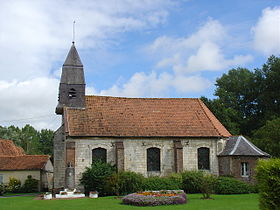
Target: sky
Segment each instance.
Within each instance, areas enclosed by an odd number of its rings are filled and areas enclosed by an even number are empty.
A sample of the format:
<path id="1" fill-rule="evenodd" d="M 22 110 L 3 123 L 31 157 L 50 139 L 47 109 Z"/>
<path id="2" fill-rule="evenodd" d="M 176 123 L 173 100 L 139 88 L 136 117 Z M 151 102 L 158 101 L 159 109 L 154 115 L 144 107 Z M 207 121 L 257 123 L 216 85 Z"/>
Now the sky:
<path id="1" fill-rule="evenodd" d="M 198 98 L 202 96 L 213 98 L 215 93 L 215 81 L 231 69 L 241 67 L 253 70 L 262 66 L 270 55 L 280 56 L 280 0 L 237 0 L 233 1 L 223 0 L 210 1 L 204 0 L 49 0 L 0 0 L 0 122 L 0 126 L 6 126 L 15 125 L 21 127 L 28 123 L 38 129 L 51 129 L 56 130 L 59 126 L 61 118 L 54 113 L 58 97 L 58 89 L 62 66 L 72 43 L 73 39 L 84 66 L 87 94 L 132 97 L 163 97 Z M 75 21 L 75 32 L 73 36 L 73 21 Z"/>

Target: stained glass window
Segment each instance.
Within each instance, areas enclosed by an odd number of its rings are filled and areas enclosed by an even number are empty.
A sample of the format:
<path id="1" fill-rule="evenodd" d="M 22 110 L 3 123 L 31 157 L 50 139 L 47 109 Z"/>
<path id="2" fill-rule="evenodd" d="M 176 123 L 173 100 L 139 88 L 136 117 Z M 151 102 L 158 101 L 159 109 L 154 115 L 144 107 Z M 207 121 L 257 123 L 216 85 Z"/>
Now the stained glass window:
<path id="1" fill-rule="evenodd" d="M 199 148 L 198 149 L 198 169 L 201 170 L 210 170 L 209 154 L 209 148 L 203 147 Z"/>
<path id="2" fill-rule="evenodd" d="M 147 149 L 147 171 L 160 171 L 160 149 L 156 148 L 151 148 Z"/>
<path id="3" fill-rule="evenodd" d="M 107 153 L 106 149 L 102 148 L 95 148 L 97 149 L 93 149 L 92 152 L 92 162 L 96 161 L 97 160 L 101 160 L 103 162 L 107 162 Z"/>

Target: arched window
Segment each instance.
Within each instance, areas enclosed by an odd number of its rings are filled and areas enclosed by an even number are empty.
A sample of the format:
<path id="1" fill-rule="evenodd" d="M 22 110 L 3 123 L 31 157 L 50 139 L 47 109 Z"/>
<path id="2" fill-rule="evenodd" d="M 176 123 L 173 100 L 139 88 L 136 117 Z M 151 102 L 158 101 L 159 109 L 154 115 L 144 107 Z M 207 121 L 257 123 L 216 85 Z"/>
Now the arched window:
<path id="1" fill-rule="evenodd" d="M 69 98 L 71 99 L 72 98 L 76 98 L 76 90 L 73 88 L 71 88 L 69 92 Z"/>
<path id="2" fill-rule="evenodd" d="M 147 171 L 160 171 L 160 149 L 156 148 L 152 147 L 154 148 L 151 148 L 147 149 Z"/>
<path id="3" fill-rule="evenodd" d="M 209 152 L 209 148 L 203 147 L 199 148 L 198 149 L 198 153 L 197 151 L 198 157 L 198 169 L 201 170 L 210 170 Z"/>
<path id="4" fill-rule="evenodd" d="M 97 149 L 93 149 L 92 152 L 92 162 L 99 160 L 106 163 L 107 161 L 107 150 L 103 148 L 95 148 Z"/>

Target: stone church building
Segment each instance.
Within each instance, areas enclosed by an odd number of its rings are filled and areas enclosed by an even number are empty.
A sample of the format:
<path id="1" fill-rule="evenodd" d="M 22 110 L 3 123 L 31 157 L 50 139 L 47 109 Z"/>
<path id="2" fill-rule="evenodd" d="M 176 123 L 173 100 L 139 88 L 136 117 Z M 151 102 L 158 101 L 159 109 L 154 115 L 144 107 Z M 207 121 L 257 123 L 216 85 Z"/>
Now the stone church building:
<path id="1" fill-rule="evenodd" d="M 164 176 L 168 174 L 185 170 L 206 170 L 213 174 L 219 175 L 219 154 L 223 152 L 228 139 L 231 135 L 223 125 L 216 118 L 200 99 L 192 98 L 134 98 L 99 96 L 85 96 L 85 83 L 83 66 L 74 44 L 74 42 L 63 65 L 59 91 L 59 98 L 55 113 L 62 116 L 62 123 L 60 128 L 56 131 L 54 139 L 54 188 L 80 188 L 79 180 L 86 167 L 90 166 L 93 161 L 98 159 L 116 165 L 118 171 L 124 170 L 138 172 L 146 176 Z M 221 158 L 222 162 L 231 159 L 230 154 L 225 153 Z M 222 173 L 230 173 L 230 169 L 224 169 Z M 263 156 L 259 153 L 253 155 L 257 158 Z"/>

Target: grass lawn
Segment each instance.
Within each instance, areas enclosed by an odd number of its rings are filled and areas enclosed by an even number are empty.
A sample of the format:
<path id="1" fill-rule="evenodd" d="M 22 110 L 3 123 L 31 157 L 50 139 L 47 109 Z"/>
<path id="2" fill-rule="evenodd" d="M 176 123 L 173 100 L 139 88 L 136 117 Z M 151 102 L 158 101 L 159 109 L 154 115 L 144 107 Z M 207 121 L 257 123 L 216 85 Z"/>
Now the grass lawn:
<path id="1" fill-rule="evenodd" d="M 87 198 L 68 200 L 34 200 L 33 196 L 16 197 L 4 198 L 0 198 L 0 210 L 30 210 L 34 209 L 43 210 L 64 210 L 62 209 L 69 210 L 75 209 L 79 210 L 90 209 L 103 210 L 120 209 L 118 210 L 127 209 L 138 209 L 144 210 L 148 209 L 157 210 L 155 209 L 169 210 L 171 209 L 178 210 L 184 209 L 201 210 L 254 210 L 258 209 L 258 194 L 230 195 L 214 195 L 212 200 L 204 200 L 200 199 L 202 194 L 187 194 L 188 203 L 183 205 L 162 206 L 152 207 L 138 207 L 125 205 L 121 204 L 121 200 L 113 197 L 104 197 L 95 199 Z"/>

